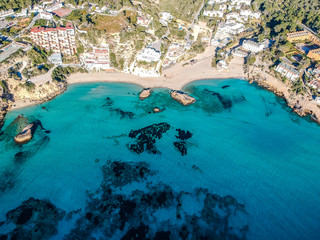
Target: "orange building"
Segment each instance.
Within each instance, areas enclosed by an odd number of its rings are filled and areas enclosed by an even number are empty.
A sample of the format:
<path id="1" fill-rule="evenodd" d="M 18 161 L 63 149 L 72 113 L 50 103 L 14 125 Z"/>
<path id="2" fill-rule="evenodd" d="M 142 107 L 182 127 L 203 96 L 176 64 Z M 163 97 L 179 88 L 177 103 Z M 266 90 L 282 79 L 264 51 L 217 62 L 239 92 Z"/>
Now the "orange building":
<path id="1" fill-rule="evenodd" d="M 317 61 L 320 61 L 320 48 L 317 48 L 319 49 L 310 50 L 307 55 L 308 57 L 313 59 Z"/>
<path id="2" fill-rule="evenodd" d="M 308 31 L 304 30 L 305 31 L 299 31 L 290 33 L 289 32 L 287 36 L 287 40 L 291 42 L 294 41 L 303 41 L 307 40 L 311 41 L 315 44 L 320 45 L 320 39 L 312 33 Z"/>

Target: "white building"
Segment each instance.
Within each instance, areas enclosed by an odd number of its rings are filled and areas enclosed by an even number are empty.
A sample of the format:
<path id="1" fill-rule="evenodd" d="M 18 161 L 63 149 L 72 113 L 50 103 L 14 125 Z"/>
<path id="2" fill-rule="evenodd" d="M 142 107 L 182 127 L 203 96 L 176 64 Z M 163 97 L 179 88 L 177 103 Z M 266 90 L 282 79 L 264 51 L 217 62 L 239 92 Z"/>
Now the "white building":
<path id="1" fill-rule="evenodd" d="M 233 50 L 232 53 L 235 57 L 236 56 L 244 58 L 248 56 L 248 52 L 242 50 L 238 48 L 237 48 Z"/>
<path id="2" fill-rule="evenodd" d="M 234 5 L 243 5 L 250 6 L 251 4 L 251 0 L 231 0 L 231 3 L 229 4 Z"/>
<path id="3" fill-rule="evenodd" d="M 22 9 L 21 12 L 14 14 L 18 17 L 27 17 L 28 15 L 28 9 L 26 8 L 24 9 Z"/>
<path id="4" fill-rule="evenodd" d="M 137 19 L 137 24 L 142 26 L 144 27 L 148 27 L 148 26 L 150 23 L 152 19 L 151 19 L 146 16 L 138 16 Z"/>
<path id="5" fill-rule="evenodd" d="M 48 12 L 52 12 L 59 9 L 63 7 L 63 4 L 61 3 L 57 3 L 55 4 L 54 4 L 51 6 L 46 7 L 45 11 L 46 10 Z"/>
<path id="6" fill-rule="evenodd" d="M 290 65 L 286 63 L 282 62 L 275 68 L 275 71 L 279 72 L 281 75 L 292 80 L 292 81 L 296 81 L 299 77 L 299 73 L 297 69 Z"/>
<path id="7" fill-rule="evenodd" d="M 52 22 L 53 18 L 53 15 L 51 13 L 45 12 L 41 12 L 38 14 L 40 19 L 42 19 L 51 20 Z"/>
<path id="8" fill-rule="evenodd" d="M 14 14 L 14 12 L 11 8 L 10 10 L 4 11 L 0 11 L 0 19 L 4 19 L 6 17 L 15 15 Z"/>
<path id="9" fill-rule="evenodd" d="M 167 25 L 167 23 L 173 19 L 173 16 L 168 12 L 163 12 L 161 13 L 160 14 L 160 20 L 159 20 L 161 24 L 166 25 Z"/>
<path id="10" fill-rule="evenodd" d="M 57 65 L 61 65 L 62 63 L 62 57 L 60 53 L 55 53 L 51 55 L 48 59 L 51 63 Z"/>
<path id="11" fill-rule="evenodd" d="M 254 19 L 260 19 L 261 15 L 261 13 L 259 12 L 253 12 L 249 10 L 242 10 L 240 11 L 240 15 L 246 22 L 249 18 Z"/>
<path id="12" fill-rule="evenodd" d="M 210 5 L 218 4 L 225 3 L 228 1 L 226 0 L 209 0 L 208 3 Z"/>
<path id="13" fill-rule="evenodd" d="M 224 14 L 224 12 L 219 10 L 219 11 L 214 10 L 210 11 L 204 10 L 203 13 L 204 16 L 213 17 L 217 17 L 222 18 Z"/>
<path id="14" fill-rule="evenodd" d="M 242 44 L 242 48 L 251 52 L 256 53 L 262 51 L 264 48 L 265 50 L 265 44 L 256 42 L 251 40 L 244 40 Z"/>
<path id="15" fill-rule="evenodd" d="M 108 45 L 104 45 L 104 46 L 99 48 L 94 46 L 92 52 L 88 52 L 81 55 L 81 59 L 85 66 L 88 70 L 104 70 L 111 69 L 109 54 L 109 49 Z"/>
<path id="16" fill-rule="evenodd" d="M 239 13 L 235 12 L 233 12 L 226 14 L 226 16 L 227 21 L 230 20 L 235 20 L 239 22 L 242 22 L 243 21 L 242 18 Z"/>
<path id="17" fill-rule="evenodd" d="M 159 40 L 158 42 L 154 42 L 154 43 L 147 47 L 142 51 L 140 52 L 136 55 L 136 59 L 139 61 L 143 61 L 151 63 L 152 62 L 157 62 L 160 60 L 161 56 L 161 43 Z"/>
<path id="18" fill-rule="evenodd" d="M 170 60 L 176 60 L 183 55 L 184 55 L 185 51 L 184 46 L 178 43 L 173 43 L 169 46 L 166 57 L 167 58 Z"/>

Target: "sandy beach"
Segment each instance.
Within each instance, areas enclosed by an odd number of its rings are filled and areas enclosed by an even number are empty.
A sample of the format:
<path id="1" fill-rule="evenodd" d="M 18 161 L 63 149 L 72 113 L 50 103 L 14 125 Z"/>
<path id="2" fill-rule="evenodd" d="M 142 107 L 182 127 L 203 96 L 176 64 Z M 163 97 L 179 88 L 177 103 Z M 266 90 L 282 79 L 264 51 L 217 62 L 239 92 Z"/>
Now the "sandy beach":
<path id="1" fill-rule="evenodd" d="M 168 69 L 164 70 L 160 77 L 153 77 L 149 78 L 145 77 L 141 77 L 127 73 L 117 73 L 119 72 L 109 73 L 104 72 L 96 73 L 77 73 L 70 76 L 67 80 L 68 84 L 93 82 L 120 82 L 137 84 L 143 87 L 158 88 L 156 87 L 167 88 L 177 90 L 181 90 L 185 85 L 195 80 L 210 79 L 240 78 L 245 78 L 243 70 L 243 59 L 236 57 L 231 61 L 229 70 L 218 70 L 211 67 L 211 62 L 215 47 L 208 47 L 205 52 L 196 57 L 197 63 L 190 65 L 182 66 L 183 63 L 179 63 Z"/>

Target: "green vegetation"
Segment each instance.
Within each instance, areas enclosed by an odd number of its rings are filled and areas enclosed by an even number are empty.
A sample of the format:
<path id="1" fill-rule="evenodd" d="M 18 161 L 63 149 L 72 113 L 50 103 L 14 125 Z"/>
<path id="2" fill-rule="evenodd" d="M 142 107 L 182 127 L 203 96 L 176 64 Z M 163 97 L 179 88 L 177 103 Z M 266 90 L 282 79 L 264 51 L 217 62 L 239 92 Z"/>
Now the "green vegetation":
<path id="1" fill-rule="evenodd" d="M 34 25 L 35 26 L 46 26 L 47 24 L 47 20 L 43 19 L 40 19 L 36 20 L 36 21 Z"/>
<path id="2" fill-rule="evenodd" d="M 36 48 L 32 48 L 32 49 L 28 51 L 28 56 L 32 62 L 33 65 L 39 65 L 43 63 L 45 63 L 47 62 L 47 58 L 48 54 L 43 50 L 37 50 Z"/>
<path id="3" fill-rule="evenodd" d="M 110 55 L 110 61 L 112 66 L 116 68 L 118 67 L 118 64 L 115 53 L 111 52 Z"/>
<path id="4" fill-rule="evenodd" d="M 22 9 L 30 6 L 34 4 L 42 2 L 39 0 L 0 0 L 0 10 L 8 10 L 13 9 L 14 11 L 18 11 Z"/>
<path id="5" fill-rule="evenodd" d="M 67 76 L 68 76 L 72 73 L 76 72 L 76 69 L 72 67 L 62 67 L 58 66 L 60 67 L 55 68 L 53 71 L 51 76 L 54 81 L 56 81 L 60 82 L 65 81 Z"/>
<path id="6" fill-rule="evenodd" d="M 256 59 L 257 58 L 253 55 L 251 54 L 247 57 L 246 62 L 246 64 L 251 65 L 253 65 L 255 63 Z"/>
<path id="7" fill-rule="evenodd" d="M 26 89 L 28 92 L 32 92 L 35 88 L 35 84 L 29 81 L 25 82 L 24 84 L 20 83 L 19 86 Z"/>
<path id="8" fill-rule="evenodd" d="M 107 5 L 110 9 L 117 10 L 121 9 L 124 6 L 132 6 L 132 4 L 130 0 L 91 0 L 90 3 L 94 3 L 98 4 L 99 7 Z M 78 6 L 88 2 L 89 1 L 81 0 L 67 0 L 64 2 L 69 3 L 70 3 L 74 5 L 78 5 Z"/>
<path id="9" fill-rule="evenodd" d="M 278 39 L 284 39 L 286 34 L 289 32 L 295 31 L 300 29 L 299 24 L 301 22 L 312 28 L 317 31 L 320 30 L 320 15 L 319 0 L 276 0 L 272 1 L 268 0 L 253 0 L 253 9 L 262 11 L 262 15 L 263 17 L 261 33 L 266 38 L 272 37 L 276 37 Z"/>
<path id="10" fill-rule="evenodd" d="M 179 19 L 186 20 L 184 21 L 191 22 L 192 19 L 193 21 L 193 14 L 199 10 L 201 5 L 204 2 L 201 0 L 173 0 L 175 1 L 169 0 L 159 0 L 159 4 L 161 12 L 162 11 L 166 11 L 170 12 L 173 16 Z"/>

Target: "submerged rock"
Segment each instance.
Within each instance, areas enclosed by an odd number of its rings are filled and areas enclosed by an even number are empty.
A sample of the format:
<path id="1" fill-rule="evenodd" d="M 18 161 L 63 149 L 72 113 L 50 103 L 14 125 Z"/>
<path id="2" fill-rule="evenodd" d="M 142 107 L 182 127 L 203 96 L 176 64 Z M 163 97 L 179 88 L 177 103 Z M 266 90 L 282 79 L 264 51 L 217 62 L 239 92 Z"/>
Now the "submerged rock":
<path id="1" fill-rule="evenodd" d="M 139 96 L 139 99 L 142 100 L 146 99 L 147 98 L 151 95 L 152 91 L 151 88 L 144 88 L 141 92 Z"/>
<path id="2" fill-rule="evenodd" d="M 188 153 L 187 152 L 186 142 L 182 141 L 178 141 L 180 142 L 175 142 L 173 143 L 176 148 L 181 154 L 183 156 L 184 156 Z"/>
<path id="3" fill-rule="evenodd" d="M 129 137 L 131 138 L 135 138 L 138 142 L 135 144 L 131 144 L 129 147 L 130 150 L 139 154 L 145 151 L 146 150 L 154 154 L 158 153 L 158 152 L 155 147 L 156 138 L 157 139 L 161 139 L 163 134 L 163 133 L 167 132 L 170 128 L 170 124 L 164 122 L 163 123 L 155 124 L 148 126 L 138 130 L 133 130 L 129 133 Z"/>
<path id="4" fill-rule="evenodd" d="M 125 119 L 125 118 L 129 119 L 133 119 L 133 118 L 135 114 L 133 112 L 127 111 L 122 110 L 118 108 L 115 109 L 111 108 L 110 111 L 114 112 L 118 115 L 120 115 L 120 119 Z"/>
<path id="5" fill-rule="evenodd" d="M 121 162 L 118 161 L 114 162 L 109 162 L 105 167 L 104 179 L 99 189 L 93 193 L 88 195 L 88 204 L 78 220 L 77 219 L 74 229 L 63 239 L 93 239 L 98 231 L 102 239 L 159 239 L 163 240 L 168 239 L 232 239 L 236 240 L 245 239 L 248 231 L 247 218 L 247 214 L 244 206 L 231 196 L 222 197 L 216 194 L 211 194 L 208 190 L 200 188 L 189 191 L 176 191 L 168 185 L 157 180 L 157 177 L 153 176 L 149 178 L 139 178 L 139 172 L 141 167 L 146 168 L 145 172 L 152 172 L 147 163 Z M 126 178 L 131 180 L 128 181 L 120 178 Z M 194 205 L 190 209 L 190 204 Z"/>
<path id="6" fill-rule="evenodd" d="M 196 103 L 196 99 L 192 97 L 186 93 L 185 93 L 181 91 L 173 90 L 172 89 L 170 94 L 173 99 L 179 102 L 184 105 L 189 105 L 194 103 L 195 101 Z"/>
<path id="7" fill-rule="evenodd" d="M 9 239 L 47 239 L 56 234 L 57 230 L 58 222 L 64 218 L 65 214 L 63 210 L 57 208 L 50 202 L 46 200 L 42 200 L 31 198 L 26 201 L 22 202 L 20 206 L 13 210 L 9 211 L 6 215 L 8 222 L 11 222 L 17 226 L 12 232 L 8 233 Z"/>

